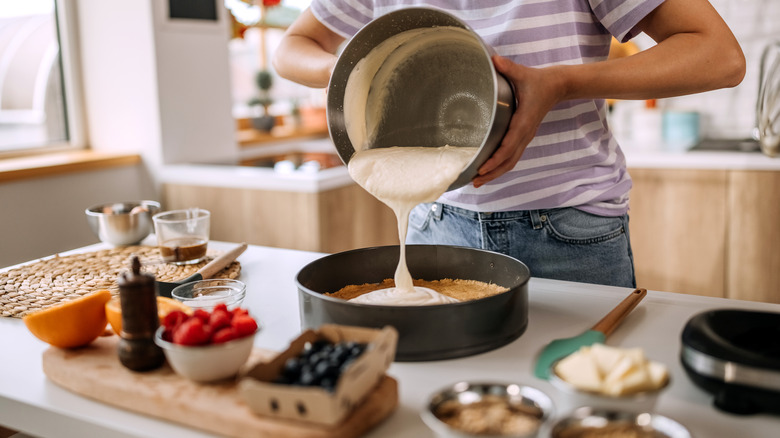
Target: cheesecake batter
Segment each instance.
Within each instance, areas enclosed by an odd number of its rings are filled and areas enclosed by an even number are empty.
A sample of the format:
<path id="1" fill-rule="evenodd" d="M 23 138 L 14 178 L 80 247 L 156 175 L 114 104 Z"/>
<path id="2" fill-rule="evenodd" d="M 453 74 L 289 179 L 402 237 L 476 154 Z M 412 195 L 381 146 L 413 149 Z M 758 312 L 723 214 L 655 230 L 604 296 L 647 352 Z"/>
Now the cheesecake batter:
<path id="1" fill-rule="evenodd" d="M 428 288 L 415 287 L 407 266 L 405 254 L 405 244 L 409 213 L 419 203 L 435 201 L 441 196 L 474 156 L 477 148 L 445 146 L 441 147 L 401 147 L 381 148 L 358 151 L 350 160 L 348 166 L 349 173 L 356 182 L 378 199 L 390 207 L 396 215 L 401 253 L 394 277 L 395 287 L 377 290 L 350 300 L 359 303 L 389 305 L 421 305 L 451 303 L 457 300 Z"/>
<path id="2" fill-rule="evenodd" d="M 416 205 L 437 200 L 457 178 L 477 153 L 479 148 L 432 145 L 372 148 L 377 129 L 383 119 L 386 108 L 387 91 L 395 78 L 395 71 L 414 53 L 422 47 L 438 44 L 450 44 L 454 41 L 464 45 L 480 45 L 465 29 L 455 27 L 418 28 L 400 33 L 382 42 L 357 63 L 348 79 L 344 99 L 344 116 L 347 133 L 356 152 L 350 159 L 348 165 L 349 173 L 356 182 L 378 199 L 390 207 L 396 215 L 401 252 L 394 278 L 394 287 L 387 287 L 352 298 L 351 302 L 385 305 L 423 305 L 455 302 L 460 301 L 430 288 L 414 285 L 406 263 L 405 244 L 409 213 Z"/>

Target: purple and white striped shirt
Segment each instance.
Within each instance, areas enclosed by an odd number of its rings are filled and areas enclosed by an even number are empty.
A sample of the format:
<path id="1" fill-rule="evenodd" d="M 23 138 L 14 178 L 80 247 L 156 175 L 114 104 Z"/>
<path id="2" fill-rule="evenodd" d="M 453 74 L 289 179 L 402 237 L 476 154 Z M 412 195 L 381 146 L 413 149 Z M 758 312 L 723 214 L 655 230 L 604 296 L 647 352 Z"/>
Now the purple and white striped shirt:
<path id="1" fill-rule="evenodd" d="M 536 67 L 580 64 L 607 59 L 612 34 L 620 41 L 627 41 L 636 35 L 635 25 L 665 0 L 357 0 L 313 0 L 311 10 L 317 19 L 336 33 L 348 38 L 373 19 L 391 11 L 410 6 L 431 6 L 447 11 L 464 21 L 489 45 L 499 54 L 525 66 Z M 480 212 L 489 212 L 574 207 L 592 213 L 607 216 L 617 216 L 628 212 L 628 195 L 631 185 L 623 154 L 607 126 L 605 101 L 600 99 L 565 101 L 555 106 L 545 117 L 534 138 L 513 170 L 479 188 L 470 185 L 444 194 L 440 202 Z"/>

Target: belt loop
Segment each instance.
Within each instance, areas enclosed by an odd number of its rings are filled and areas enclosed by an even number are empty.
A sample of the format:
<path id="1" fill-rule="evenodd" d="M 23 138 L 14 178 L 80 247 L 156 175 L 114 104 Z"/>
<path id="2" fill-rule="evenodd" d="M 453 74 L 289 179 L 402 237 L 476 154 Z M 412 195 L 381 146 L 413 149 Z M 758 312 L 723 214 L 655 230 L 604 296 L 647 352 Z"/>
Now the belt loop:
<path id="1" fill-rule="evenodd" d="M 540 216 L 539 210 L 529 210 L 529 217 L 530 217 L 533 228 L 533 229 L 537 230 L 542 228 L 542 222 Z"/>

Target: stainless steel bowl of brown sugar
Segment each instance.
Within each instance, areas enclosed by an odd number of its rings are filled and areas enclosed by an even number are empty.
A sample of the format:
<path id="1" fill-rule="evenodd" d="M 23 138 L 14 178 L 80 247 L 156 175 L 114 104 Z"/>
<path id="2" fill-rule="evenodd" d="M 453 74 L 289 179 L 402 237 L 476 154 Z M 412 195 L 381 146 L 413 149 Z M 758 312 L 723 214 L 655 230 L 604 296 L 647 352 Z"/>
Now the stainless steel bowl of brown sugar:
<path id="1" fill-rule="evenodd" d="M 528 438 L 542 436 L 546 429 L 542 427 L 554 416 L 554 406 L 550 397 L 537 388 L 513 383 L 477 382 L 460 381 L 432 394 L 421 414 L 423 420 L 438 436 L 457 438 L 482 437 L 495 437 Z"/>
<path id="2" fill-rule="evenodd" d="M 103 242 L 119 246 L 138 244 L 153 231 L 152 216 L 160 211 L 160 205 L 157 201 L 144 200 L 142 201 L 118 202 L 95 205 L 87 208 L 85 212 L 89 226 L 96 236 Z"/>
<path id="3" fill-rule="evenodd" d="M 491 58 L 494 52 L 467 24 L 447 12 L 430 8 L 406 8 L 388 13 L 373 20 L 350 39 L 339 56 L 329 83 L 327 97 L 327 118 L 330 135 L 343 162 L 347 164 L 356 150 L 397 146 L 440 147 L 445 145 L 477 148 L 475 156 L 449 189 L 467 185 L 477 174 L 478 169 L 495 151 L 504 135 L 515 107 L 515 100 L 511 84 L 495 70 Z"/>
<path id="4" fill-rule="evenodd" d="M 380 328 L 389 325 L 395 327 L 399 334 L 395 361 L 427 361 L 464 357 L 492 350 L 509 343 L 522 335 L 528 325 L 528 284 L 530 272 L 526 265 L 514 258 L 494 252 L 471 248 L 439 245 L 406 245 L 407 266 L 413 279 L 433 282 L 445 279 L 463 280 L 501 286 L 505 291 L 480 298 L 443 304 L 425 305 L 385 305 L 356 303 L 333 295 L 347 286 L 380 284 L 387 279 L 393 279 L 400 255 L 399 245 L 358 249 L 324 256 L 303 267 L 296 276 L 302 327 L 315 329 L 325 323 Z"/>
<path id="5" fill-rule="evenodd" d="M 574 411 L 569 415 L 558 419 L 552 427 L 551 438 L 586 438 L 609 437 L 656 438 L 691 438 L 692 436 L 688 429 L 677 421 L 665 416 L 654 413 L 637 411 L 596 409 L 589 407 L 582 407 Z"/>

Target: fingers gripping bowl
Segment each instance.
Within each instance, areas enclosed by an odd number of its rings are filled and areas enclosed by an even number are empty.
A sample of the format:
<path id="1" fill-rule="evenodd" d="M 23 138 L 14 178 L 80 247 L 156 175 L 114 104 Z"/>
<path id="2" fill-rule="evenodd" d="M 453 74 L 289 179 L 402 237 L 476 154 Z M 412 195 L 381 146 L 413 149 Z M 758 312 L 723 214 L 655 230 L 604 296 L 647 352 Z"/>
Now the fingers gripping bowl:
<path id="1" fill-rule="evenodd" d="M 392 278 L 398 263 L 400 253 L 398 245 L 360 249 L 329 255 L 314 261 L 301 269 L 296 277 L 302 326 L 314 329 L 326 323 L 379 328 L 389 325 L 395 327 L 399 334 L 395 361 L 422 361 L 448 359 L 467 356 L 495 349 L 517 339 L 525 331 L 528 321 L 528 281 L 531 273 L 521 261 L 498 253 L 470 248 L 438 245 L 407 245 L 406 250 L 407 263 L 413 278 L 433 281 L 445 278 L 455 278 L 493 283 L 508 288 L 507 292 L 477 300 L 426 306 L 391 306 L 358 304 L 325 295 L 352 284 L 378 283 L 387 278 Z"/>

